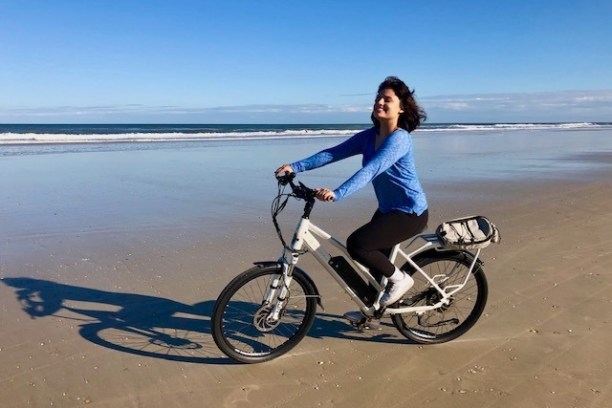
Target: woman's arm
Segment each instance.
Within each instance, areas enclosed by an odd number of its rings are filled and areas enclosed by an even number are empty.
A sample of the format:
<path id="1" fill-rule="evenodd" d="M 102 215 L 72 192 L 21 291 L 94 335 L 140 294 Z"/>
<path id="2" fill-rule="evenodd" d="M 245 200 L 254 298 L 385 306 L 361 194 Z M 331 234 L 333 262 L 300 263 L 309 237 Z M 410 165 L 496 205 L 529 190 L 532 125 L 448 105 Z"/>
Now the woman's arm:
<path id="1" fill-rule="evenodd" d="M 388 169 L 402 157 L 411 151 L 412 147 L 412 141 L 410 135 L 404 131 L 396 131 L 387 138 L 374 155 L 362 168 L 333 192 L 335 196 L 335 201 L 338 201 L 347 196 L 362 188 L 370 182 L 377 176 Z"/>
<path id="2" fill-rule="evenodd" d="M 321 151 L 307 158 L 290 164 L 289 166 L 296 172 L 301 172 L 317 168 L 359 154 L 363 152 L 363 140 L 369 130 L 366 130 L 358 133 L 345 141 L 333 147 Z"/>

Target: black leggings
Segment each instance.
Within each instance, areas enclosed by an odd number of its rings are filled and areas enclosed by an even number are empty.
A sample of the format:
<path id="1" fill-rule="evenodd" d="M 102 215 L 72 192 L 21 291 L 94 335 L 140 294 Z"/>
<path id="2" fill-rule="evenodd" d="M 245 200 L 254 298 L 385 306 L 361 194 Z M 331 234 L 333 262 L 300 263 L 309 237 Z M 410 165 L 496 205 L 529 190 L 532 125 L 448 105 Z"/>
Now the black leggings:
<path id="1" fill-rule="evenodd" d="M 378 277 L 382 274 L 388 278 L 394 273 L 395 267 L 388 259 L 391 249 L 394 245 L 418 234 L 425 229 L 428 219 L 428 214 L 427 210 L 419 216 L 399 211 L 393 211 L 384 215 L 377 209 L 370 222 L 357 229 L 347 238 L 347 248 L 351 257 L 370 269 L 374 276 Z"/>

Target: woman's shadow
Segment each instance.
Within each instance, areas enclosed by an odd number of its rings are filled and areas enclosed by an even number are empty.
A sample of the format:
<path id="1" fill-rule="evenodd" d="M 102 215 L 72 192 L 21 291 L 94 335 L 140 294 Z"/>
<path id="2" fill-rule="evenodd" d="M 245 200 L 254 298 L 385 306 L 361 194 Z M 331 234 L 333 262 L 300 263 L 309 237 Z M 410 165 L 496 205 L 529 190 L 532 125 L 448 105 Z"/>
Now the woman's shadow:
<path id="1" fill-rule="evenodd" d="M 216 364 L 229 363 L 229 359 L 223 357 L 210 336 L 210 317 L 215 301 L 207 301 L 193 305 L 189 305 L 164 298 L 140 294 L 112 292 L 63 284 L 45 280 L 22 277 L 16 278 L 4 278 L 2 282 L 15 289 L 17 298 L 25 312 L 32 318 L 51 316 L 80 320 L 79 334 L 84 338 L 94 343 L 108 348 L 133 354 L 155 357 L 170 360 Z"/>
<path id="2" fill-rule="evenodd" d="M 3 283 L 15 289 L 17 298 L 25 312 L 32 318 L 53 316 L 80 321 L 79 333 L 85 339 L 101 346 L 123 352 L 175 361 L 214 364 L 230 364 L 234 361 L 224 357 L 215 344 L 211 335 L 211 317 L 215 301 L 210 300 L 190 305 L 164 298 L 147 295 L 106 291 L 63 284 L 45 280 L 24 277 L 10 278 L 2 278 Z M 339 316 L 319 312 L 315 322 L 308 335 L 315 338 L 333 337 L 384 342 L 406 342 L 384 332 L 365 335 L 357 332 Z"/>

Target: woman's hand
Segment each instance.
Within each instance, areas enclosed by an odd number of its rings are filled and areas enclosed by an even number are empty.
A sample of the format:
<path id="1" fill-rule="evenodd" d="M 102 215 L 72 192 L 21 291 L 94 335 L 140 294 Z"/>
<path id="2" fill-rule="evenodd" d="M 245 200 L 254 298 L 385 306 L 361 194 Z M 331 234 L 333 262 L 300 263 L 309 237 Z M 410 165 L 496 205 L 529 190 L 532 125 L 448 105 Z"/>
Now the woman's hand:
<path id="1" fill-rule="evenodd" d="M 321 201 L 334 201 L 335 199 L 335 194 L 330 190 L 326 188 L 316 188 L 318 189 L 314 189 L 315 193 L 315 197 Z"/>
<path id="2" fill-rule="evenodd" d="M 294 172 L 292 168 L 289 164 L 283 164 L 283 165 L 276 169 L 275 172 L 275 176 L 277 177 L 282 176 L 289 173 L 293 173 Z"/>

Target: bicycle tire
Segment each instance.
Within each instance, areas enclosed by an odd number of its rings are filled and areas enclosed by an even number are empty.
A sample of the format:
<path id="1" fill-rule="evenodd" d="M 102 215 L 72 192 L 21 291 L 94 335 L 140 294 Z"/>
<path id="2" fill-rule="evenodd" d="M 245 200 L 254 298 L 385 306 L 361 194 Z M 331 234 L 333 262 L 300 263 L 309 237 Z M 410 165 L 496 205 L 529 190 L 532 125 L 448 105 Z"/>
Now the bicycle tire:
<path id="1" fill-rule="evenodd" d="M 476 263 L 464 288 L 451 297 L 451 304 L 419 315 L 415 313 L 391 315 L 392 320 L 396 328 L 407 338 L 420 344 L 435 344 L 447 342 L 464 334 L 477 322 L 485 308 L 488 295 L 488 287 L 486 278 L 480 264 Z M 469 253 L 457 251 L 442 251 L 434 253 L 430 253 L 414 259 L 415 263 L 431 277 L 437 275 L 443 286 L 462 282 L 473 260 L 473 256 Z M 439 299 L 439 294 L 423 276 L 406 263 L 402 268 L 410 273 L 415 280 L 415 284 L 403 297 L 398 303 L 402 306 L 410 305 L 414 306 L 435 304 Z"/>
<path id="2" fill-rule="evenodd" d="M 316 314 L 317 292 L 310 280 L 304 277 L 303 272 L 296 268 L 289 289 L 287 304 L 278 324 L 273 329 L 262 330 L 255 325 L 256 314 L 261 313 L 265 294 L 272 276 L 280 274 L 280 267 L 270 265 L 257 265 L 234 278 L 225 288 L 217 299 L 212 316 L 212 336 L 219 349 L 230 358 L 243 363 L 255 363 L 264 362 L 278 357 L 288 352 L 302 340 L 312 325 Z"/>

